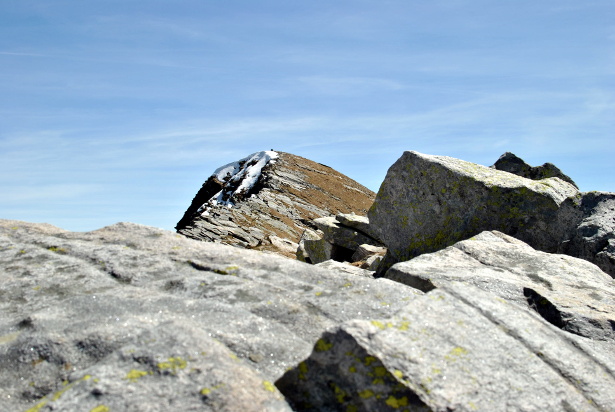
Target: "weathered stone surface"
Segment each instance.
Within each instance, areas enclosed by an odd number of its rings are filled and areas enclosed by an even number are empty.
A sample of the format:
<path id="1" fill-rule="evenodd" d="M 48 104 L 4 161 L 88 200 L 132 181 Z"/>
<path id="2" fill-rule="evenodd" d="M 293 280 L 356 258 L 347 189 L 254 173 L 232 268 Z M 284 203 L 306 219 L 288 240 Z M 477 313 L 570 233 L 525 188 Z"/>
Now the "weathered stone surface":
<path id="1" fill-rule="evenodd" d="M 380 246 L 376 246 L 367 244 L 363 244 L 356 248 L 355 252 L 352 257 L 353 262 L 363 261 L 372 256 L 378 255 L 379 256 L 384 256 L 386 253 L 386 248 Z"/>
<path id="2" fill-rule="evenodd" d="M 323 232 L 325 240 L 333 244 L 350 250 L 354 252 L 361 244 L 369 244 L 379 246 L 379 242 L 360 231 L 354 228 L 345 226 L 338 221 L 336 217 L 324 217 L 313 220 L 313 223 Z"/>
<path id="3" fill-rule="evenodd" d="M 368 321 L 350 321 L 325 333 L 315 345 L 311 355 L 275 383 L 296 410 L 305 411 L 392 411 L 397 410 L 442 411 L 612 411 L 615 404 L 615 379 L 611 369 L 580 347 L 577 342 L 581 337 L 570 340 L 565 332 L 560 331 L 529 311 L 520 311 L 517 307 L 476 288 L 460 284 L 449 284 L 417 299 L 390 318 Z"/>
<path id="4" fill-rule="evenodd" d="M 400 262 L 424 253 L 433 252 L 486 230 L 496 230 L 512 235 L 543 251 L 552 252 L 557 250 L 562 241 L 570 238 L 582 216 L 579 206 L 580 194 L 574 186 L 556 177 L 534 181 L 505 172 L 448 157 L 426 155 L 415 152 L 406 152 L 390 169 L 368 214 L 370 226 L 387 247 L 391 255 Z"/>
<path id="5" fill-rule="evenodd" d="M 336 220 L 343 225 L 347 227 L 356 229 L 361 232 L 367 235 L 380 243 L 377 238 L 377 235 L 372 230 L 369 224 L 369 220 L 366 216 L 358 215 L 352 213 L 348 214 L 344 214 L 340 213 L 335 216 Z"/>
<path id="6" fill-rule="evenodd" d="M 373 202 L 375 194 L 353 180 L 331 168 L 298 156 L 277 151 L 277 157 L 263 167 L 258 179 L 247 191 L 238 191 L 235 187 L 238 183 L 235 178 L 221 182 L 216 172 L 202 186 L 176 227 L 178 233 L 191 238 L 255 249 L 271 251 L 290 257 L 295 254 L 279 248 L 269 240 L 271 235 L 297 243 L 305 229 L 310 227 L 313 219 L 343 213 L 365 214 Z M 250 155 L 240 166 L 248 166 Z"/>
<path id="7" fill-rule="evenodd" d="M 147 330 L 131 339 L 112 353 L 92 366 L 70 374 L 64 387 L 40 400 L 34 408 L 38 411 L 56 410 L 67 411 L 168 411 L 207 410 L 211 411 L 230 410 L 253 411 L 292 411 L 272 382 L 265 380 L 226 347 L 203 331 L 193 330 L 194 325 L 180 321 L 169 321 Z"/>
<path id="8" fill-rule="evenodd" d="M 370 319 L 388 317 L 417 297 L 412 290 L 387 279 L 373 279 L 331 271 L 270 254 L 190 239 L 174 233 L 139 225 L 123 223 L 87 233 L 73 233 L 49 226 L 0 219 L 0 411 L 24 410 L 37 405 L 46 395 L 50 403 L 71 409 L 74 401 L 94 405 L 96 396 L 121 410 L 133 410 L 120 405 L 132 405 L 130 397 L 145 398 L 148 390 L 156 392 L 142 410 L 168 410 L 164 403 L 185 395 L 182 405 L 191 405 L 199 400 L 217 410 L 238 410 L 235 404 L 224 404 L 232 395 L 241 400 L 254 397 L 254 410 L 276 399 L 274 390 L 263 382 L 274 382 L 290 367 L 306 357 L 322 332 L 340 322 L 356 318 Z M 212 340 L 225 346 L 240 360 L 234 370 Z M 188 386 L 172 394 L 162 391 L 173 378 Z M 224 393 L 216 382 L 233 373 L 234 381 L 228 382 Z M 177 366 L 175 377 L 166 375 L 164 362 Z M 242 387 L 243 368 L 253 369 L 253 377 L 247 376 Z M 220 369 L 210 376 L 200 376 L 194 366 L 206 375 L 208 370 Z M 72 382 L 69 390 L 62 392 L 64 381 Z M 200 391 L 207 387 L 213 391 L 201 397 Z M 181 368 L 182 361 L 169 359 L 178 357 L 186 361 L 186 368 Z M 125 392 L 115 392 L 125 381 Z M 87 381 L 80 381 L 87 373 L 93 377 Z M 134 382 L 130 377 L 143 376 Z"/>
<path id="9" fill-rule="evenodd" d="M 386 277 L 426 292 L 454 282 L 461 282 L 473 285 L 527 309 L 535 310 L 549 322 L 566 331 L 598 340 L 615 340 L 615 281 L 597 267 L 587 261 L 565 255 L 541 252 L 516 239 L 498 232 L 484 232 L 474 237 L 437 252 L 421 255 L 411 260 L 394 265 L 386 273 Z"/>
<path id="10" fill-rule="evenodd" d="M 589 192 L 583 194 L 581 205 L 584 218 L 577 227 L 572 239 L 563 243 L 560 249 L 561 252 L 593 262 L 608 274 L 615 278 L 615 193 L 599 192 Z"/>
<path id="11" fill-rule="evenodd" d="M 324 262 L 332 258 L 333 245 L 325 240 L 323 234 L 320 230 L 316 231 L 309 229 L 305 229 L 300 240 L 296 255 L 297 260 L 308 263 L 315 264 Z"/>
<path id="12" fill-rule="evenodd" d="M 373 271 L 366 270 L 349 264 L 340 262 L 331 259 L 320 263 L 319 262 L 316 266 L 337 272 L 343 274 L 360 276 L 369 278 L 373 278 Z"/>
<path id="13" fill-rule="evenodd" d="M 532 167 L 522 159 L 510 152 L 506 152 L 500 157 L 492 167 L 498 170 L 505 171 L 523 177 L 534 180 L 539 180 L 547 178 L 556 177 L 577 187 L 578 187 L 571 178 L 566 175 L 557 167 L 551 163 L 546 163 L 541 166 Z"/>

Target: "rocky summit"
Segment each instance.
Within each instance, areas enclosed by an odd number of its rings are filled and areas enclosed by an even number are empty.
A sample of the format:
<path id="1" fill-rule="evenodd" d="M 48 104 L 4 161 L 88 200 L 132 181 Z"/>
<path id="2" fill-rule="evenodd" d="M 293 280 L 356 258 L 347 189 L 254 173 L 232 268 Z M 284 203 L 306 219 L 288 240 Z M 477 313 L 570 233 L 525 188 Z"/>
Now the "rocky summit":
<path id="1" fill-rule="evenodd" d="M 343 179 L 327 167 L 284 153 L 260 152 L 218 169 L 202 188 L 175 233 L 132 223 L 120 223 L 91 232 L 73 233 L 45 224 L 0 220 L 0 411 L 161 411 L 178 410 L 245 411 L 615 411 L 615 193 L 580 192 L 571 179 L 550 163 L 534 169 L 512 154 L 506 154 L 491 168 L 446 157 L 407 152 L 391 167 L 372 205 L 351 204 L 356 192 L 370 195 L 359 186 L 333 187 Z M 270 253 L 277 238 L 299 243 L 291 258 Z M 240 223 L 251 206 L 260 223 Z M 338 199 L 320 201 L 315 192 Z"/>
<path id="2" fill-rule="evenodd" d="M 373 202 L 375 194 L 355 181 L 329 167 L 292 154 L 272 151 L 256 152 L 247 157 L 219 168 L 207 179 L 176 227 L 178 233 L 196 239 L 270 251 L 289 256 L 294 256 L 302 233 L 310 226 L 313 219 L 343 213 L 354 213 L 365 215 Z"/>

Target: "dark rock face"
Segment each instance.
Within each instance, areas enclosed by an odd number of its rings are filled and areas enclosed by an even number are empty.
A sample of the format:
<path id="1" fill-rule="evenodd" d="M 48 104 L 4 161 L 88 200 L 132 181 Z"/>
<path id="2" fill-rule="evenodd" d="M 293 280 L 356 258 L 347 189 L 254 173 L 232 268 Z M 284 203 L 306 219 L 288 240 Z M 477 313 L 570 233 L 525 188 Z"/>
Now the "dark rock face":
<path id="1" fill-rule="evenodd" d="M 583 219 L 577 227 L 575 232 L 571 239 L 561 245 L 560 252 L 581 258 L 592 262 L 615 278 L 615 193 L 597 192 L 584 193 L 580 206 L 583 212 Z"/>
<path id="2" fill-rule="evenodd" d="M 222 167 L 207 180 L 176 227 L 177 232 L 190 238 L 264 250 L 270 250 L 291 257 L 295 254 L 276 247 L 269 237 L 274 236 L 297 243 L 305 229 L 310 227 L 310 222 L 314 219 L 339 213 L 355 213 L 364 215 L 373 202 L 375 194 L 355 181 L 328 167 L 297 156 L 281 152 L 259 152 L 233 164 Z M 248 184 L 244 183 L 256 174 L 257 169 L 259 175 Z"/>
<path id="3" fill-rule="evenodd" d="M 556 177 L 577 187 L 578 187 L 571 178 L 564 174 L 558 167 L 551 163 L 546 163 L 541 166 L 532 167 L 522 159 L 510 152 L 506 152 L 500 157 L 492 167 L 498 170 L 505 171 L 523 177 L 534 180 L 541 180 L 547 178 Z"/>

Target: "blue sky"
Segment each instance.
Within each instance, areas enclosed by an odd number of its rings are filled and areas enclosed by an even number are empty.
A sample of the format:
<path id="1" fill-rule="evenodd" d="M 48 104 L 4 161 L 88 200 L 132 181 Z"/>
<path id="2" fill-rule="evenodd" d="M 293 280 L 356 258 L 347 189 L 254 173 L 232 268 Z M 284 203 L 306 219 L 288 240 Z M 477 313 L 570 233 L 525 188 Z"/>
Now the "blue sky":
<path id="1" fill-rule="evenodd" d="M 457 157 L 489 166 L 505 151 L 512 151 L 533 165 L 554 162 L 584 190 L 615 191 L 615 2 L 611 0 L 500 0 L 355 0 L 351 1 L 213 0 L 53 0 L 0 1 L 0 218 L 45 222 L 71 230 L 90 230 L 125 220 L 172 230 L 204 181 L 217 167 L 260 150 L 273 149 L 292 153 L 329 165 L 377 192 L 389 166 L 406 150 Z"/>

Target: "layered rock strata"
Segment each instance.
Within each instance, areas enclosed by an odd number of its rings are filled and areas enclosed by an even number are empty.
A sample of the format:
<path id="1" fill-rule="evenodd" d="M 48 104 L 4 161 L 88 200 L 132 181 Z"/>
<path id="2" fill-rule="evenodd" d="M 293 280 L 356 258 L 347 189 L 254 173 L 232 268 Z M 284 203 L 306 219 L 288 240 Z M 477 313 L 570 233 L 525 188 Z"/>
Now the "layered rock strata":
<path id="1" fill-rule="evenodd" d="M 179 233 L 191 238 L 263 250 L 269 250 L 288 256 L 293 256 L 304 229 L 309 228 L 313 219 L 343 213 L 355 213 L 364 215 L 373 202 L 375 194 L 368 189 L 342 174 L 324 165 L 288 153 L 268 151 L 256 153 L 241 160 L 219 168 L 202 186 L 176 228 Z M 271 236 L 291 242 L 290 248 L 280 248 Z"/>

